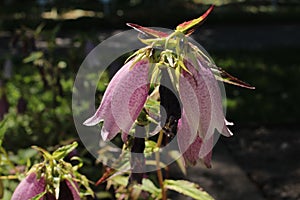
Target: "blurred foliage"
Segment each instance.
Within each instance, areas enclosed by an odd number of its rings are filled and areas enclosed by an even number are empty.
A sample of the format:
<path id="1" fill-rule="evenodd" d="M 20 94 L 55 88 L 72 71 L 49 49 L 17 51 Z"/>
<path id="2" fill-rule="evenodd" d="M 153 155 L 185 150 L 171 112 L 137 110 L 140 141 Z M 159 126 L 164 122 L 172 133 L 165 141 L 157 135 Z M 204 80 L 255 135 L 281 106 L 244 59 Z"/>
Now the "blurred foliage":
<path id="1" fill-rule="evenodd" d="M 212 54 L 216 63 L 221 66 L 229 72 L 254 85 L 256 89 L 251 91 L 226 84 L 227 106 L 228 104 L 227 115 L 238 124 L 248 124 L 273 125 L 296 125 L 300 111 L 299 107 L 294 104 L 300 101 L 300 96 L 299 91 L 300 85 L 298 78 L 300 71 L 299 65 L 300 61 L 298 54 L 299 48 L 290 49 L 288 48 L 273 48 L 275 49 L 247 50 L 242 50 L 238 51 L 234 50 L 228 51 L 213 51 Z"/>
<path id="2" fill-rule="evenodd" d="M 171 0 L 173 1 L 161 0 L 154 1 L 146 0 L 112 0 L 108 1 L 94 0 L 70 0 L 66 1 L 50 0 L 37 0 L 25 1 L 7 0 L 0 3 L 0 27 L 12 30 L 22 25 L 33 27 L 43 22 L 47 22 L 47 28 L 51 29 L 58 23 L 62 24 L 62 29 L 68 31 L 75 29 L 97 30 L 105 28 L 125 28 L 125 23 L 130 22 L 152 26 L 173 27 L 180 22 L 190 18 L 194 18 L 207 9 L 208 5 L 213 3 L 218 6 L 214 12 L 214 16 L 210 16 L 210 24 L 218 23 L 222 20 L 223 23 L 240 23 L 246 20 L 250 20 L 256 23 L 262 23 L 274 21 L 283 22 L 288 19 L 291 23 L 299 20 L 300 2 L 296 0 L 201 0 Z M 155 13 L 162 13 L 161 15 Z"/>

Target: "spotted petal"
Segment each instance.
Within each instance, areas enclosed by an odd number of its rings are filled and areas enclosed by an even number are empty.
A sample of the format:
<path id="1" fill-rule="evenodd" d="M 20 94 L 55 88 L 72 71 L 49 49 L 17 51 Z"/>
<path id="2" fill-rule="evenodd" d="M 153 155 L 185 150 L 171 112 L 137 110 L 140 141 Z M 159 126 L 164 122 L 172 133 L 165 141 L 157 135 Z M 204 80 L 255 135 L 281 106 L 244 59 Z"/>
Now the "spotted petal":
<path id="1" fill-rule="evenodd" d="M 201 60 L 198 60 L 198 66 L 193 66 L 190 62 L 186 61 L 185 64 L 191 73 L 191 74 L 184 72 L 182 73 L 189 82 L 192 83 L 191 85 L 197 96 L 198 103 L 199 107 L 200 116 L 200 120 L 198 121 L 199 125 L 199 136 L 205 140 L 210 139 L 213 135 L 216 128 L 222 135 L 228 136 L 233 135 L 226 126 L 225 119 L 223 111 L 222 104 L 221 92 L 216 79 L 215 78 L 209 67 L 205 66 Z M 187 116 L 192 114 L 187 112 Z M 198 68 L 198 70 L 195 69 Z"/>
<path id="2" fill-rule="evenodd" d="M 128 133 L 134 122 L 138 116 L 142 109 L 147 97 L 149 88 L 148 78 L 149 68 L 149 64 L 147 60 L 141 60 L 133 65 L 133 61 L 130 61 L 123 66 L 112 79 L 106 90 L 101 103 L 95 114 L 84 122 L 84 125 L 91 126 L 98 124 L 100 121 L 104 121 L 101 133 L 103 140 L 109 140 L 116 136 L 117 133 L 121 131 Z"/>
<path id="3" fill-rule="evenodd" d="M 202 141 L 204 140 L 198 135 L 194 136 L 196 135 L 191 134 L 190 126 L 189 125 L 184 112 L 183 113 L 182 117 L 178 122 L 178 128 L 177 137 L 179 149 L 180 151 L 183 155 L 185 162 L 186 163 L 193 165 L 195 165 L 199 159 L 202 159 L 204 163 L 207 167 L 211 167 L 211 163 L 210 165 L 211 160 L 213 144 L 213 137 L 206 141 Z"/>

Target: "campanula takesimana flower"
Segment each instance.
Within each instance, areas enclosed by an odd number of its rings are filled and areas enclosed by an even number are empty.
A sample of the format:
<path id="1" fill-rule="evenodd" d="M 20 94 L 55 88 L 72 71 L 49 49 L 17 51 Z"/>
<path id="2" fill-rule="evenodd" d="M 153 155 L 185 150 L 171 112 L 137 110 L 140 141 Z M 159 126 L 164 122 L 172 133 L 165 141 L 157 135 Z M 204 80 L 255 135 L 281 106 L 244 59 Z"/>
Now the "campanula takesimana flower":
<path id="1" fill-rule="evenodd" d="M 103 121 L 101 133 L 103 140 L 110 140 L 115 137 L 118 133 L 122 133 L 122 139 L 126 138 L 142 110 L 147 102 L 149 90 L 151 84 L 157 85 L 156 80 L 165 78 L 161 75 L 162 68 L 167 69 L 169 77 L 175 90 L 178 92 L 181 105 L 181 111 L 180 118 L 177 122 L 177 140 L 178 146 L 186 162 L 194 165 L 199 158 L 203 159 L 204 163 L 209 167 L 211 158 L 211 153 L 214 143 L 214 136 L 215 130 L 227 137 L 232 135 L 231 131 L 226 127 L 233 124 L 226 121 L 223 110 L 221 92 L 216 79 L 229 83 L 249 88 L 253 88 L 252 87 L 227 73 L 214 65 L 212 60 L 196 46 L 187 40 L 187 36 L 193 32 L 193 27 L 202 22 L 212 9 L 212 6 L 204 15 L 196 19 L 178 25 L 175 31 L 170 34 L 133 24 L 126 24 L 145 35 L 155 37 L 150 39 L 138 38 L 144 43 L 148 45 L 144 48 L 137 50 L 132 56 L 128 58 L 129 61 L 122 67 L 112 79 L 105 92 L 100 105 L 95 114 L 83 123 L 88 126 L 93 126 Z"/>
<path id="2" fill-rule="evenodd" d="M 101 103 L 95 114 L 90 118 L 84 122 L 85 125 L 90 126 L 98 124 L 102 119 L 104 122 L 101 132 L 103 140 L 110 140 L 116 136 L 121 130 L 125 135 L 128 134 L 132 126 L 143 108 L 147 98 L 149 89 L 148 72 L 149 74 L 149 62 L 145 60 L 138 61 L 132 68 L 133 60 L 124 65 L 116 74 L 111 81 L 106 90 Z"/>
<path id="3" fill-rule="evenodd" d="M 88 184 L 86 177 L 78 172 L 78 166 L 75 165 L 73 166 L 69 163 L 63 160 L 67 156 L 74 151 L 78 144 L 74 141 L 73 143 L 59 148 L 51 154 L 45 150 L 39 147 L 34 146 L 33 148 L 40 151 L 43 155 L 44 161 L 36 164 L 32 166 L 27 175 L 19 184 L 16 188 L 12 196 L 11 200 L 28 200 L 33 198 L 37 198 L 40 200 L 80 200 L 80 186 L 84 187 L 85 189 L 83 196 L 93 196 L 93 193 Z"/>
<path id="4" fill-rule="evenodd" d="M 43 192 L 44 192 L 45 188 L 45 180 L 42 176 L 40 179 L 37 179 L 36 174 L 33 172 L 32 171 L 26 178 L 22 180 L 15 190 L 13 194 L 11 199 L 13 200 L 30 199 Z"/>
<path id="5" fill-rule="evenodd" d="M 38 178 L 35 172 L 31 172 L 26 178 L 22 180 L 15 190 L 12 196 L 11 200 L 28 200 L 44 192 L 46 188 L 46 182 L 45 177 L 41 176 L 42 177 Z M 68 180 L 65 180 L 60 183 L 60 188 L 59 199 L 72 200 L 80 200 L 80 197 L 78 192 L 72 185 Z M 43 200 L 56 200 L 55 196 L 53 194 L 47 193 L 40 199 Z M 76 183 L 74 184 L 78 187 Z"/>

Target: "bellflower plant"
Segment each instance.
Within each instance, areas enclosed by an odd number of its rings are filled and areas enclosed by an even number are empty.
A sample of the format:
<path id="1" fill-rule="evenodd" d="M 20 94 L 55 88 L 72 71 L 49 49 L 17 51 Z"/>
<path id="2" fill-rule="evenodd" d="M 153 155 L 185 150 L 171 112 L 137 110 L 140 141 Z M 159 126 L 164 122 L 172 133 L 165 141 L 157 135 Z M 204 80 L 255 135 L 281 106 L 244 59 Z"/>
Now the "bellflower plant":
<path id="1" fill-rule="evenodd" d="M 23 200 L 27 199 L 40 200 L 61 200 L 59 199 L 68 200 L 80 200 L 84 196 L 93 196 L 93 192 L 89 186 L 88 179 L 77 171 L 82 164 L 79 158 L 74 157 L 73 160 L 79 161 L 78 165 L 73 166 L 69 163 L 63 160 L 63 158 L 72 152 L 78 145 L 75 141 L 74 143 L 62 147 L 58 149 L 51 154 L 45 150 L 39 147 L 32 147 L 34 148 L 42 153 L 45 161 L 34 165 L 29 171 L 24 179 L 20 183 L 15 190 L 12 196 L 11 200 Z M 86 189 L 84 194 L 80 194 L 80 186 L 82 186 Z"/>
<path id="2" fill-rule="evenodd" d="M 252 89 L 253 87 L 239 80 L 216 66 L 210 58 L 201 50 L 195 45 L 189 41 L 188 36 L 194 31 L 195 27 L 201 23 L 213 9 L 213 5 L 199 18 L 178 25 L 173 33 L 167 33 L 129 23 L 127 25 L 138 31 L 143 35 L 138 38 L 147 46 L 136 51 L 133 55 L 128 58 L 126 63 L 116 74 L 110 82 L 105 92 L 100 105 L 95 114 L 83 123 L 88 126 L 93 126 L 103 121 L 101 134 L 104 141 L 112 140 L 118 133 L 122 133 L 122 138 L 125 143 L 128 139 L 128 135 L 136 125 L 144 126 L 151 117 L 150 111 L 146 109 L 148 100 L 154 97 L 166 111 L 166 116 L 161 116 L 160 126 L 162 127 L 157 140 L 157 147 L 167 144 L 171 133 L 177 135 L 177 141 L 180 152 L 183 156 L 185 163 L 195 165 L 198 160 L 202 159 L 207 167 L 211 167 L 211 153 L 214 143 L 214 136 L 215 130 L 227 137 L 231 136 L 232 132 L 226 127 L 233 124 L 226 121 L 223 110 L 221 93 L 217 80 Z M 162 192 L 162 199 L 166 199 L 166 194 L 167 182 L 163 183 L 161 170 L 157 170 L 158 178 Z M 133 141 L 132 152 L 136 152 L 136 143 L 142 143 L 145 141 L 140 139 L 135 139 L 133 134 Z M 143 184 L 142 177 L 137 178 L 134 176 L 138 183 Z M 156 157 L 158 169 L 159 167 L 159 156 Z M 142 149 L 138 152 L 143 152 L 145 145 L 141 144 Z M 174 91 L 175 95 L 167 91 L 169 90 Z M 147 117 L 143 118 L 145 113 Z M 167 82 L 171 84 L 164 84 Z"/>

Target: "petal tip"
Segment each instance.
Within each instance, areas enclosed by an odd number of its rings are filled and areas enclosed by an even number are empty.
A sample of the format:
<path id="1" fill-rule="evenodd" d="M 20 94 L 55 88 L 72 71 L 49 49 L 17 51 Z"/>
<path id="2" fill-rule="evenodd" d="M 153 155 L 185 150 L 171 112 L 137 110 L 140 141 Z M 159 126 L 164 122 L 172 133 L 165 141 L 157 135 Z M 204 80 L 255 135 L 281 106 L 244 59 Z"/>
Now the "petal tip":
<path id="1" fill-rule="evenodd" d="M 83 125 L 88 126 L 93 126 L 99 123 L 101 120 L 95 119 L 94 116 L 90 118 L 89 118 L 83 122 Z"/>

